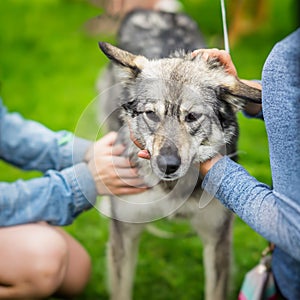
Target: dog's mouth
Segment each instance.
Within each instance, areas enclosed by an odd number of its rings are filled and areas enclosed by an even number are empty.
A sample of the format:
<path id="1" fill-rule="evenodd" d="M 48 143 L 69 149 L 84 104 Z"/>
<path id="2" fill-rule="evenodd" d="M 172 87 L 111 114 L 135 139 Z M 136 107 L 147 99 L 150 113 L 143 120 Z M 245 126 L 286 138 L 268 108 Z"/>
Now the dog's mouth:
<path id="1" fill-rule="evenodd" d="M 182 176 L 174 176 L 170 175 L 166 175 L 161 178 L 161 179 L 165 181 L 174 181 L 180 178 Z"/>

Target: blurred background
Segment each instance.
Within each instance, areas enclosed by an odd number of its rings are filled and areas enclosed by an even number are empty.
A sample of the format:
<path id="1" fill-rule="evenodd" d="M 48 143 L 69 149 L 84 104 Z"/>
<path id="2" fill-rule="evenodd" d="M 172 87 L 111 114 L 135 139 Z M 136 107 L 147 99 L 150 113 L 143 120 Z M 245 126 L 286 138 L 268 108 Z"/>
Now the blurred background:
<path id="1" fill-rule="evenodd" d="M 0 0 L 0 94 L 4 103 L 10 111 L 17 111 L 27 118 L 36 120 L 55 130 L 67 129 L 74 132 L 84 111 L 97 95 L 95 85 L 100 72 L 107 64 L 107 59 L 98 49 L 97 41 L 107 41 L 114 43 L 117 20 L 105 20 L 102 0 Z M 145 232 L 142 237 L 135 286 L 134 299 L 164 300 L 173 299 L 184 300 L 203 299 L 203 286 L 202 247 L 198 237 L 167 239 L 162 239 Z M 295 29 L 298 25 L 297 13 L 299 6 L 297 0 L 227 0 L 226 5 L 232 58 L 236 65 L 239 77 L 249 79 L 260 79 L 263 64 L 273 45 Z M 107 299 L 106 282 L 105 252 L 108 235 L 108 219 L 93 209 L 83 214 L 70 226 L 64 228 L 76 237 L 89 251 L 93 262 L 93 273 L 86 291 L 77 299 Z M 267 139 L 263 122 L 258 120 L 248 120 L 239 114 L 240 132 L 239 151 L 240 163 L 257 179 L 271 185 L 271 178 L 269 164 Z M 257 263 L 267 242 L 236 217 L 234 228 L 234 257 L 230 299 L 236 299 L 245 273 Z M 182 10 L 196 20 L 205 38 L 208 47 L 223 48 L 223 40 L 220 5 L 219 0 L 181 0 Z M 19 178 L 27 179 L 42 175 L 36 172 L 24 172 L 0 161 L 0 181 L 14 181 Z M 155 224 L 163 230 L 181 234 L 190 233 L 190 226 L 183 221 L 169 222 L 161 220 Z M 87 138 L 89 129 L 93 127 L 96 112 L 92 112 L 89 123 L 78 133 Z"/>

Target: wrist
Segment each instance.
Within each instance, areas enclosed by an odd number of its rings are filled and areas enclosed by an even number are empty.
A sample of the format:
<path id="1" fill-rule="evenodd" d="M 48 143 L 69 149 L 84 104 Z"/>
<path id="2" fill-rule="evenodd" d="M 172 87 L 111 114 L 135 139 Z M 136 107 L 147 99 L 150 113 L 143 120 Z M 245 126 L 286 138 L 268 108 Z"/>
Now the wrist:
<path id="1" fill-rule="evenodd" d="M 200 172 L 203 177 L 205 177 L 205 176 L 209 171 L 223 156 L 221 154 L 217 154 L 216 156 L 202 163 L 200 163 Z"/>

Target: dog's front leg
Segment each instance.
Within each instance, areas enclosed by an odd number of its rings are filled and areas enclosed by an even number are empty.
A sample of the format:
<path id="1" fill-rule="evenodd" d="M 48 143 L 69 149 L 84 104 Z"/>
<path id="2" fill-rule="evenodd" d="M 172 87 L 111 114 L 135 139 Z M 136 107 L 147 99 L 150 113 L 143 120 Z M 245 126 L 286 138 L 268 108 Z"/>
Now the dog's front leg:
<path id="1" fill-rule="evenodd" d="M 204 244 L 204 255 L 205 277 L 205 300 L 227 300 L 229 277 L 230 279 L 230 254 L 227 248 L 230 248 L 230 244 L 228 240 L 220 242 L 223 244 L 218 243 L 210 243 Z"/>
<path id="2" fill-rule="evenodd" d="M 231 213 L 217 203 L 213 203 L 205 208 L 204 214 L 200 214 L 191 222 L 194 228 L 202 239 L 204 248 L 203 256 L 205 272 L 205 300 L 224 300 L 228 299 L 227 297 L 230 275 L 232 232 L 232 222 L 233 218 Z"/>
<path id="3" fill-rule="evenodd" d="M 140 234 L 144 227 L 142 224 L 134 224 L 126 223 L 112 219 L 110 227 L 110 237 L 108 247 L 108 264 L 110 292 L 111 300 L 130 300 L 132 296 L 133 278 L 134 276 L 137 257 L 139 238 Z"/>

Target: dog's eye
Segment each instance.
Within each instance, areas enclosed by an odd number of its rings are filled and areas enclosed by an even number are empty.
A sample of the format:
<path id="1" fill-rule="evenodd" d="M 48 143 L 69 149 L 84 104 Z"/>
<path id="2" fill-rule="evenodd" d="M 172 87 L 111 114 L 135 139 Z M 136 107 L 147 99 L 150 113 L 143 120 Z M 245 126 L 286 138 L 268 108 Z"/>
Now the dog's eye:
<path id="1" fill-rule="evenodd" d="M 146 111 L 145 113 L 147 117 L 151 120 L 155 122 L 158 122 L 160 120 L 156 113 L 153 111 Z"/>
<path id="2" fill-rule="evenodd" d="M 188 114 L 185 117 L 185 122 L 188 122 L 189 123 L 197 121 L 201 116 L 201 114 L 196 113 L 192 112 Z"/>

